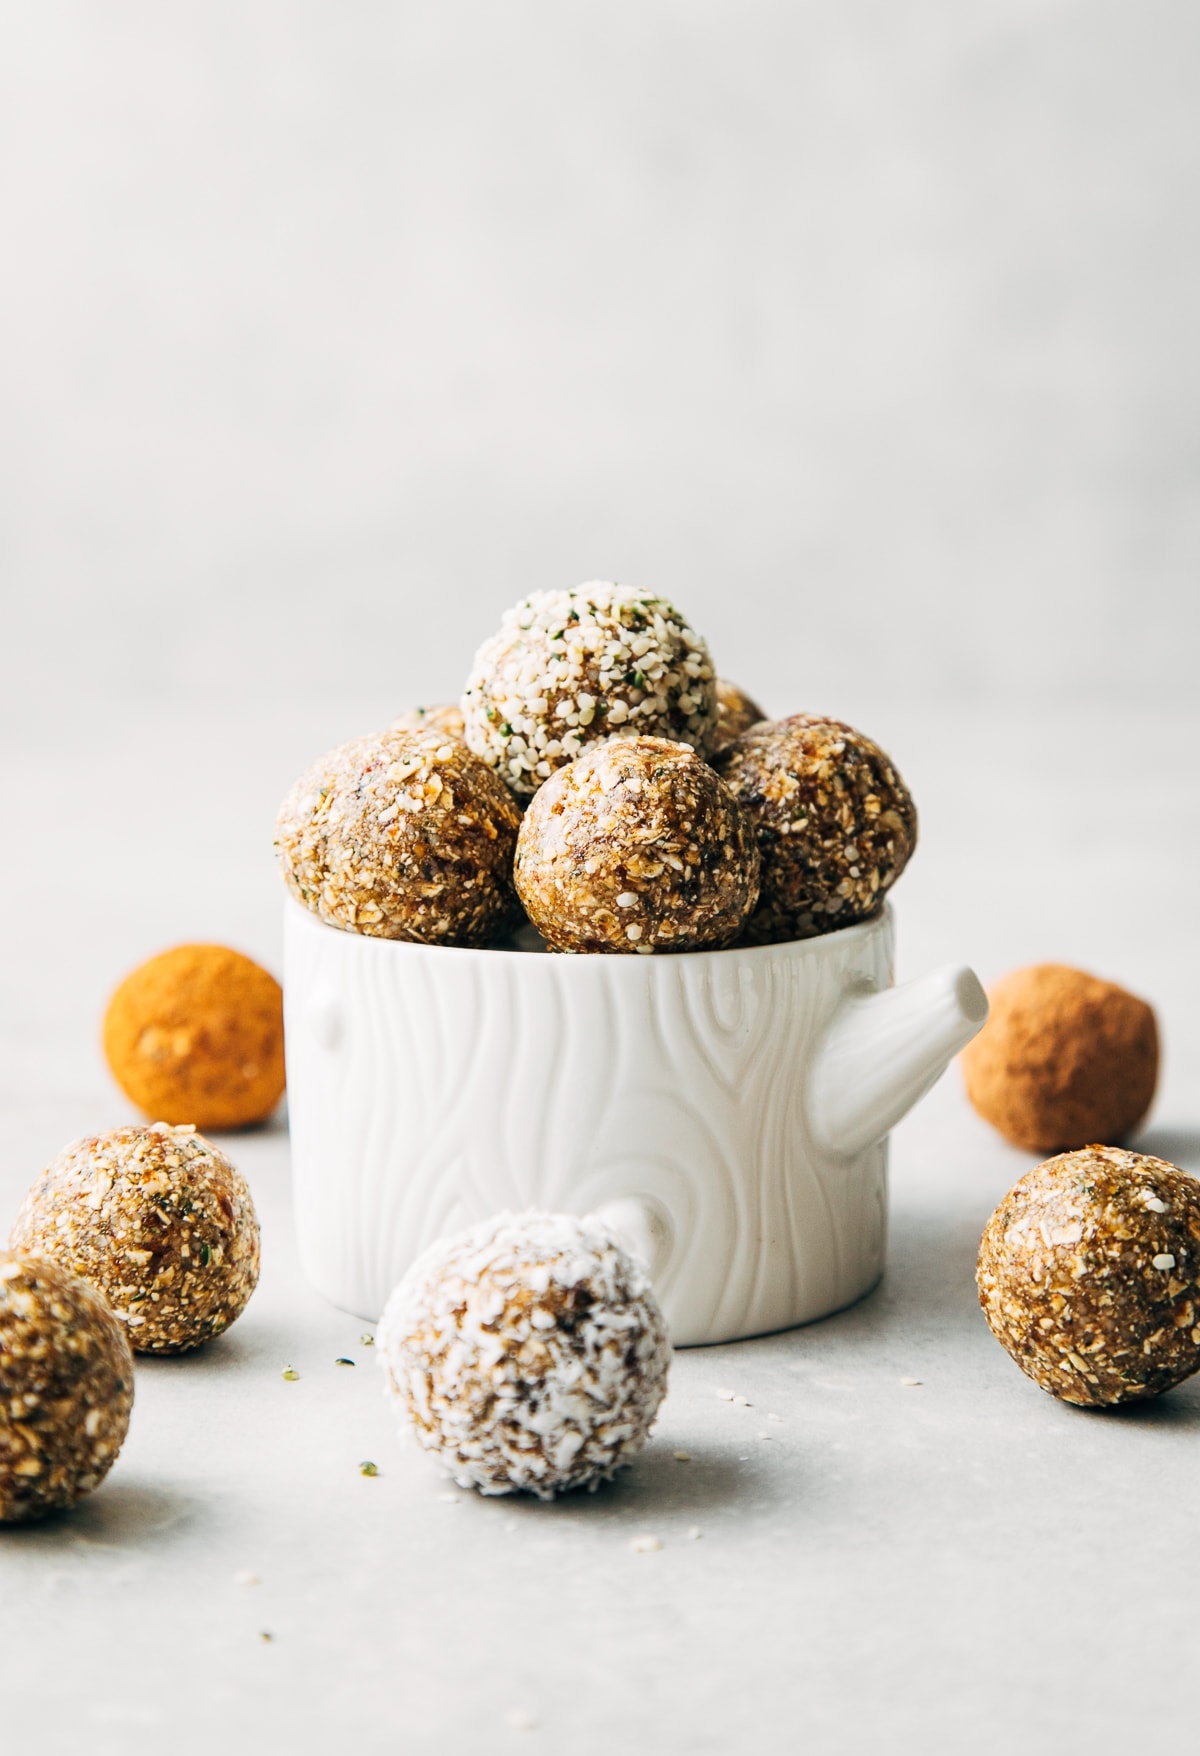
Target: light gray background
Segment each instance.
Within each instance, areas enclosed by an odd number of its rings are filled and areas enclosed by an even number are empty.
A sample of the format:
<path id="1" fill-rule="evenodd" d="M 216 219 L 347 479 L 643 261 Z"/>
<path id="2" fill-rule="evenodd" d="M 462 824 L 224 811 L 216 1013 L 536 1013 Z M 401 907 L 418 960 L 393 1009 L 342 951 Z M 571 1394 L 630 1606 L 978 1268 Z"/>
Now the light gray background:
<path id="1" fill-rule="evenodd" d="M 278 967 L 279 888 L 268 849 L 277 798 L 317 752 L 413 703 L 456 694 L 476 643 L 524 590 L 613 575 L 670 592 L 708 635 L 719 664 L 776 710 L 830 708 L 886 742 L 918 796 L 923 844 L 897 895 L 901 974 L 965 958 L 985 977 L 1051 957 L 1119 978 L 1157 1003 L 1168 1054 L 1149 1146 L 1200 1170 L 1200 1027 L 1194 1018 L 1200 402 L 1194 327 L 1200 296 L 1195 8 L 1038 0 L 737 4 L 17 4 L 0 2 L 0 562 L 0 707 L 5 803 L 0 889 L 0 1188 L 5 1212 L 65 1139 L 126 1118 L 95 1041 L 106 994 L 133 962 L 178 939 L 221 938 Z M 46 1750 L 503 1750 L 510 1745 L 724 1751 L 1119 1748 L 1190 1729 L 1200 1394 L 1186 1388 L 1149 1410 L 1104 1420 L 1055 1407 L 1006 1364 L 973 1309 L 972 1252 L 987 1211 L 1026 1163 L 975 1121 L 953 1075 L 896 1135 L 894 1256 L 885 1289 L 851 1314 L 789 1337 L 678 1358 L 659 1438 L 617 1489 L 547 1511 L 450 1499 L 420 1457 L 396 1449 L 358 1331 L 302 1288 L 291 1257 L 283 1128 L 232 1141 L 265 1216 L 265 1281 L 243 1324 L 201 1359 L 144 1369 L 129 1446 L 110 1482 L 74 1519 L 0 1539 L 0 1724 Z M 723 1384 L 752 1397 L 748 1415 L 714 1397 Z M 628 1541 L 648 1529 L 666 1546 L 635 1557 Z"/>

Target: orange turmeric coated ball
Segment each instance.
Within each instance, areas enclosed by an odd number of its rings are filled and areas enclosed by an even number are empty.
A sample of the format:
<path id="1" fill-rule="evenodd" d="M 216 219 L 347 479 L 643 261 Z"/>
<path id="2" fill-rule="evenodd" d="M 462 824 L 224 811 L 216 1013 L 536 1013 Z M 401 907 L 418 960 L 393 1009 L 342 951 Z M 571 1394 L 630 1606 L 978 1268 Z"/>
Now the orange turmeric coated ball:
<path id="1" fill-rule="evenodd" d="M 1039 1153 L 1072 1151 L 1093 1143 L 1120 1143 L 1142 1121 L 1151 1106 L 1157 1079 L 1159 1054 L 1156 1021 L 1152 1007 L 1123 988 L 1065 965 L 1042 964 L 1012 972 L 989 990 L 989 1022 L 961 1055 L 967 1094 L 976 1111 L 1014 1145 Z"/>
<path id="2" fill-rule="evenodd" d="M 265 1119 L 277 1105 L 285 1086 L 282 991 L 274 977 L 247 957 L 220 945 L 182 945 L 152 958 L 128 975 L 111 998 L 103 1026 L 104 1049 L 111 1071 L 125 1094 L 150 1119 L 214 1130 L 238 1129 Z"/>

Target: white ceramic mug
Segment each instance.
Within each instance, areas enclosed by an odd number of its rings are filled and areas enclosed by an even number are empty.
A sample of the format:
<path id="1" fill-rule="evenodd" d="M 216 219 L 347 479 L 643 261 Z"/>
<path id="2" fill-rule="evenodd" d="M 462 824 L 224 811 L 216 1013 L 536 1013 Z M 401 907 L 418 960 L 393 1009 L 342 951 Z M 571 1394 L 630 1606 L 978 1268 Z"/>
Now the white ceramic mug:
<path id="1" fill-rule="evenodd" d="M 520 947 L 470 950 L 388 941 L 333 929 L 289 899 L 285 933 L 285 1021 L 295 1206 L 302 1265 L 314 1285 L 335 1304 L 373 1321 L 408 1264 L 434 1239 L 507 1207 L 600 1213 L 647 1261 L 676 1344 L 729 1341 L 814 1320 L 859 1299 L 882 1275 L 886 1232 L 886 1135 L 985 1021 L 987 1002 L 973 972 L 959 966 L 892 989 L 892 912 L 822 937 L 777 945 L 658 956 L 537 956 Z"/>

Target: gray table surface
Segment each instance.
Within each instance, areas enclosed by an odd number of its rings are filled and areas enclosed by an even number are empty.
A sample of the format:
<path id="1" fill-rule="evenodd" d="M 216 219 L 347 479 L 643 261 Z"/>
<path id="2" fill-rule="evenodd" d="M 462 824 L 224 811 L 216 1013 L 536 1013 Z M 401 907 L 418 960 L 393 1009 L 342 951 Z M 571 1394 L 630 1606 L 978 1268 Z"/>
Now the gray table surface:
<path id="1" fill-rule="evenodd" d="M 973 1251 L 989 1209 L 1026 1163 L 971 1114 L 955 1069 L 894 1136 L 891 1253 L 884 1284 L 857 1308 L 809 1328 L 733 1347 L 678 1353 L 658 1428 L 644 1456 L 611 1487 L 548 1506 L 460 1493 L 396 1434 L 362 1324 L 327 1307 L 300 1279 L 291 1236 L 286 1123 L 226 1140 L 258 1201 L 265 1235 L 262 1287 L 234 1331 L 196 1357 L 140 1364 L 131 1437 L 107 1484 L 71 1516 L 0 1535 L 0 1721 L 13 1749 L 479 1751 L 521 1748 L 716 1750 L 1121 1749 L 1132 1739 L 1184 1731 L 1200 1643 L 1194 1611 L 1200 1384 L 1109 1417 L 1060 1407 L 1024 1379 L 991 1340 L 973 1299 Z M 343 729 L 329 706 L 224 707 L 217 723 L 187 704 L 110 704 L 9 742 L 5 773 L 22 856 L 4 861 L 0 1203 L 8 1214 L 40 1165 L 69 1137 L 128 1118 L 95 1046 L 107 990 L 138 957 L 184 937 L 222 937 L 277 963 L 279 893 L 268 847 L 271 809 L 294 769 Z M 1198 836 L 1189 764 L 1195 725 L 1180 711 L 934 712 L 881 703 L 877 717 L 923 806 L 923 847 L 896 895 L 902 974 L 969 957 L 987 980 L 1013 964 L 1054 955 L 1123 979 L 1158 1004 L 1169 1054 L 1146 1146 L 1200 1171 L 1191 927 L 1184 910 Z M 384 704 L 359 703 L 345 715 L 377 724 Z"/>

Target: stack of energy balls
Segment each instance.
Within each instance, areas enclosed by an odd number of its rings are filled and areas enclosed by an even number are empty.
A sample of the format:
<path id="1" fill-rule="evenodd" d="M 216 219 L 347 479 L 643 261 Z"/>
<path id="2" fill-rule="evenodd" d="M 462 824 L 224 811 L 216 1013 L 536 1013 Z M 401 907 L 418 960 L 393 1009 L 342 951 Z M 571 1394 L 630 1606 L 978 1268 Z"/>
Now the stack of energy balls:
<path id="1" fill-rule="evenodd" d="M 460 705 L 418 709 L 322 758 L 292 789 L 279 814 L 275 843 L 285 880 L 298 899 L 333 927 L 382 937 L 453 946 L 492 945 L 529 920 L 553 952 L 651 954 L 800 939 L 834 930 L 873 915 L 912 854 L 917 834 L 916 807 L 888 756 L 866 736 L 840 721 L 809 713 L 769 722 L 750 698 L 717 676 L 706 645 L 679 609 L 651 592 L 598 581 L 575 589 L 534 594 L 512 609 L 477 654 Z"/>
<path id="2" fill-rule="evenodd" d="M 529 922 L 552 952 L 579 954 L 679 953 L 808 938 L 873 916 L 912 854 L 918 829 L 913 801 L 887 755 L 850 725 L 812 713 L 769 722 L 749 696 L 717 675 L 705 642 L 675 605 L 650 592 L 597 581 L 574 589 L 534 594 L 510 610 L 477 655 L 459 704 L 409 710 L 385 730 L 341 746 L 317 762 L 284 799 L 275 831 L 280 866 L 293 896 L 332 927 L 382 938 L 461 948 L 495 945 Z M 430 1249 L 394 1293 L 377 1338 L 389 1389 L 420 1439 L 462 1483 L 492 1494 L 522 1489 L 544 1496 L 605 1480 L 643 1444 L 665 1390 L 670 1345 L 646 1274 L 598 1223 L 536 1213 L 501 1216 Z"/>

